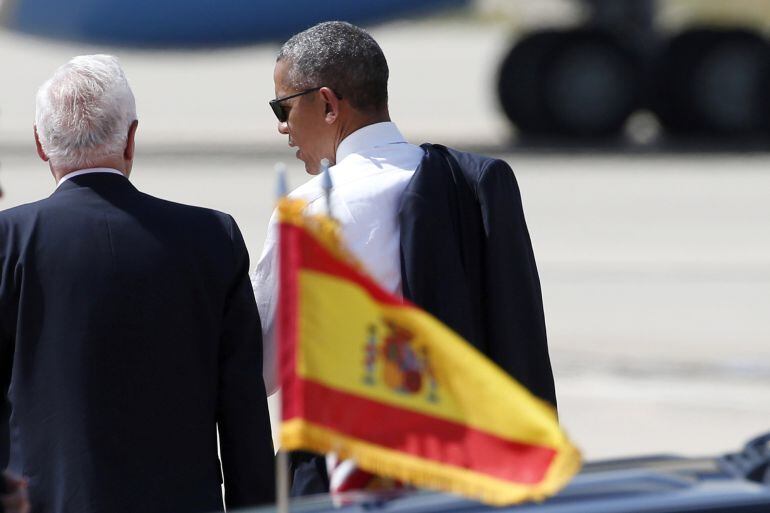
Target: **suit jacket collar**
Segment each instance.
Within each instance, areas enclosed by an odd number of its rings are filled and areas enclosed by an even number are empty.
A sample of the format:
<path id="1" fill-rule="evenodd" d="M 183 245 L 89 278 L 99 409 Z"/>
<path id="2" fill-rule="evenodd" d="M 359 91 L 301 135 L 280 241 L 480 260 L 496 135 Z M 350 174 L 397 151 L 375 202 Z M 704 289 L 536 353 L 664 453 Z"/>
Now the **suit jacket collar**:
<path id="1" fill-rule="evenodd" d="M 123 175 L 123 173 L 117 169 L 111 168 L 100 167 L 98 168 L 87 168 L 74 171 L 67 174 L 60 178 L 57 187 L 69 179 L 85 174 L 98 173 L 107 173 L 118 174 Z"/>
<path id="2" fill-rule="evenodd" d="M 111 173 L 90 173 L 73 177 L 61 183 L 52 194 L 52 196 L 57 195 L 64 192 L 81 188 L 90 188 L 98 191 L 137 190 L 125 176 Z"/>

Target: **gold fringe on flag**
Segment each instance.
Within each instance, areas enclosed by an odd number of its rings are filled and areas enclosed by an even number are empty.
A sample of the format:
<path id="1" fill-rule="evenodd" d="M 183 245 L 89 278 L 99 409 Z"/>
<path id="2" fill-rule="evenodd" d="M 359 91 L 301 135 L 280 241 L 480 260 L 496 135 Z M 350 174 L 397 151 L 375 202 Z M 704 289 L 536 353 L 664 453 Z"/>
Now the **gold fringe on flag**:
<path id="1" fill-rule="evenodd" d="M 337 220 L 325 215 L 308 215 L 304 213 L 308 203 L 303 200 L 284 197 L 279 202 L 277 207 L 280 222 L 294 225 L 307 231 L 326 249 L 334 256 L 348 264 L 363 274 L 368 275 L 360 262 L 346 247 L 343 240 L 341 227 Z"/>
<path id="2" fill-rule="evenodd" d="M 463 495 L 494 506 L 501 506 L 528 501 L 541 501 L 555 493 L 566 485 L 580 467 L 580 454 L 572 447 L 561 449 L 543 481 L 536 485 L 518 485 L 468 470 L 423 459 L 347 436 L 300 419 L 295 419 L 284 423 L 281 429 L 281 446 L 287 450 L 303 449 L 320 453 L 335 452 L 343 459 L 353 459 L 360 468 L 373 474 L 406 482 L 419 487 Z"/>

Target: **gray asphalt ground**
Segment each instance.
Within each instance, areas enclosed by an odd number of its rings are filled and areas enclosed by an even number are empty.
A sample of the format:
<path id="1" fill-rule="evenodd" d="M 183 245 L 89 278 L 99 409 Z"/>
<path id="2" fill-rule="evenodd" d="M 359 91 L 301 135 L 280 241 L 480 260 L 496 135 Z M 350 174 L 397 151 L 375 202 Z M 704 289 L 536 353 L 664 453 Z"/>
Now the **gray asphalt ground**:
<path id="1" fill-rule="evenodd" d="M 749 437 L 770 427 L 770 153 L 720 152 L 678 154 L 630 151 L 583 152 L 510 149 L 511 131 L 497 110 L 492 87 L 496 65 L 511 37 L 502 26 L 446 20 L 426 23 L 397 23 L 372 29 L 391 62 L 391 115 L 410 140 L 443 142 L 465 148 L 482 148 L 506 159 L 516 172 L 540 270 L 562 423 L 589 459 L 654 452 L 711 453 L 736 448 Z M 204 205 L 232 213 L 241 226 L 253 260 L 259 255 L 273 201 L 273 166 L 278 159 L 289 163 L 292 186 L 307 178 L 280 136 L 266 102 L 272 95 L 272 67 L 275 45 L 200 53 L 150 53 L 46 43 L 0 32 L 0 181 L 5 191 L 0 207 L 6 208 L 49 195 L 54 185 L 44 164 L 36 159 L 31 137 L 35 90 L 57 66 L 75 54 L 105 52 L 119 54 L 136 93 L 140 114 L 140 133 L 133 182 L 144 191 L 177 201 Z"/>

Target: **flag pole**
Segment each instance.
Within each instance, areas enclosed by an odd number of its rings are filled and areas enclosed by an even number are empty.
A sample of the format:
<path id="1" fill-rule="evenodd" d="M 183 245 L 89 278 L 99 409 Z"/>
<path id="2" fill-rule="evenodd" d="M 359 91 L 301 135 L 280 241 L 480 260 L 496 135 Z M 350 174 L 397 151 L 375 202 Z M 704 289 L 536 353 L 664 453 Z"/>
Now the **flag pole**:
<path id="1" fill-rule="evenodd" d="M 289 513 L 289 476 L 288 453 L 285 451 L 279 448 L 276 459 L 276 481 L 277 513 Z"/>
<path id="2" fill-rule="evenodd" d="M 329 169 L 330 165 L 329 160 L 324 157 L 321 161 L 322 185 L 324 192 L 326 202 L 327 210 L 327 214 L 329 218 L 333 219 L 332 209 L 331 202 L 331 194 L 333 185 Z"/>
<path id="3" fill-rule="evenodd" d="M 278 200 L 284 198 L 288 193 L 286 174 L 287 167 L 284 162 L 279 162 L 275 164 L 274 168 L 276 175 L 276 195 Z"/>
<path id="4" fill-rule="evenodd" d="M 289 513 L 289 473 L 288 454 L 279 447 L 276 458 L 276 499 L 277 513 Z M 279 201 L 288 195 L 288 191 L 286 173 L 286 165 L 282 162 L 277 162 L 274 168 L 276 175 L 276 195 Z M 282 408 L 281 399 L 277 403 L 277 409 L 276 414 L 280 423 L 282 416 Z M 277 368 L 274 375 L 279 376 L 279 369 Z M 276 359 L 276 368 L 279 365 Z"/>

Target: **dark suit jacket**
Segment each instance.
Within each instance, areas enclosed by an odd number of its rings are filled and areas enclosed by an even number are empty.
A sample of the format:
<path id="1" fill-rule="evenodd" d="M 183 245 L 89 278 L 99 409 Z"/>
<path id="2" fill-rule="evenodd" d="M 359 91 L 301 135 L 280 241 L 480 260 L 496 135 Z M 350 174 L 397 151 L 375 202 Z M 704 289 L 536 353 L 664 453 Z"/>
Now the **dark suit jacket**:
<path id="1" fill-rule="evenodd" d="M 401 249 L 402 284 L 404 296 L 448 325 L 536 395 L 554 405 L 556 401 L 553 377 L 548 350 L 540 284 L 530 239 L 524 217 L 519 190 L 513 172 L 504 161 L 470 153 L 461 152 L 438 145 L 424 144 L 426 153 L 404 193 L 399 213 Z"/>
<path id="2" fill-rule="evenodd" d="M 261 369 L 261 333 L 258 313 L 248 278 L 248 253 L 234 219 L 220 212 L 168 202 L 141 193 L 123 176 L 101 173 L 78 176 L 63 183 L 48 199 L 0 212 L 0 375 L 5 413 L 10 412 L 10 437 L 0 437 L 0 458 L 10 453 L 10 469 L 29 478 L 32 513 L 186 513 L 222 510 L 221 475 L 216 438 L 218 424 L 227 507 L 238 507 L 274 500 L 273 448 Z"/>

